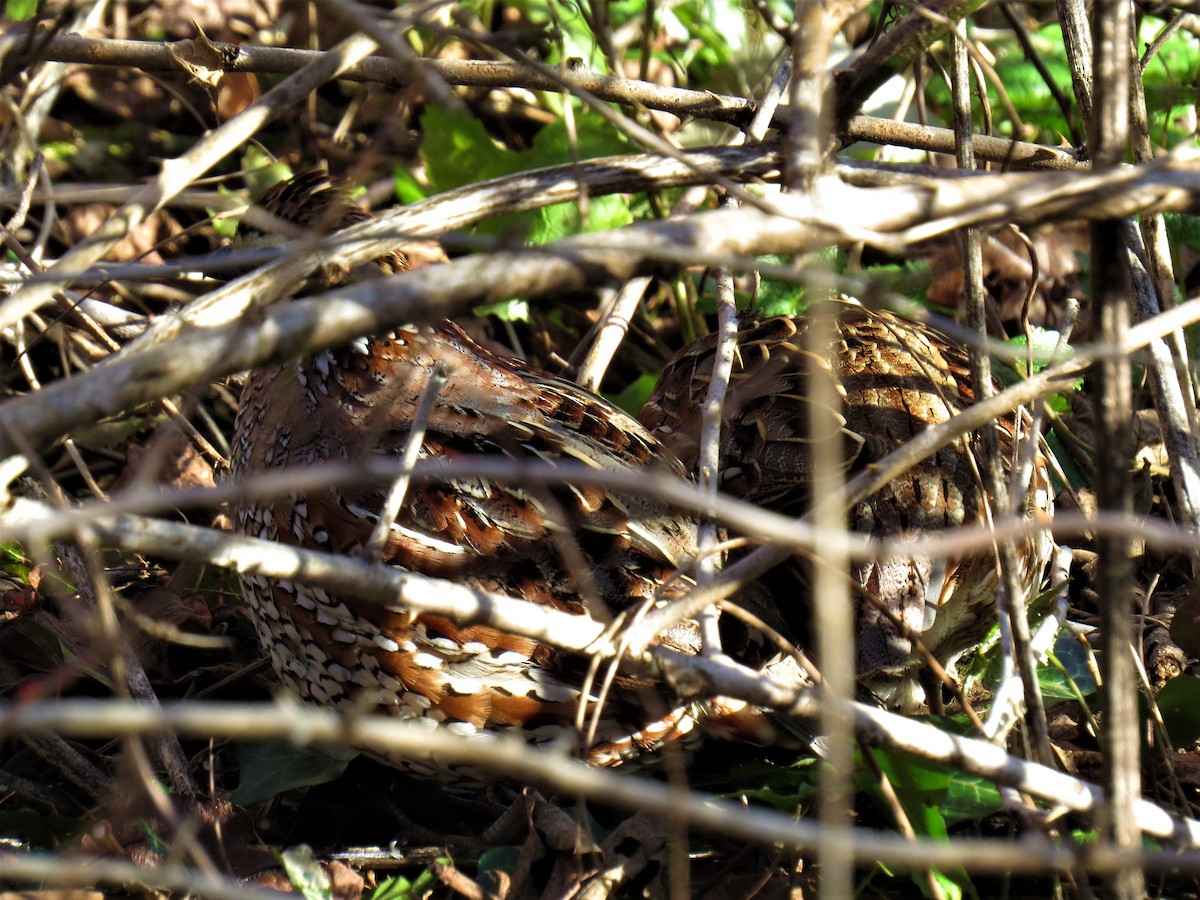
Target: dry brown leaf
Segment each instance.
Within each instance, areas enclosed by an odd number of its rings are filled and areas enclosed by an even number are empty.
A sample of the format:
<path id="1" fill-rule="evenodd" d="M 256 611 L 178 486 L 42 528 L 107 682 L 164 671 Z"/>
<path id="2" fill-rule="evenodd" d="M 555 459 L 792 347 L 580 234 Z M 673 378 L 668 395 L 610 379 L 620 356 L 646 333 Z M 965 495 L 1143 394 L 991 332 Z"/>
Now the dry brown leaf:
<path id="1" fill-rule="evenodd" d="M 1178 605 L 1172 619 L 1169 633 L 1172 641 L 1192 658 L 1200 658 L 1200 582 L 1193 581 L 1184 597 Z"/>
<path id="2" fill-rule="evenodd" d="M 168 240 L 182 234 L 184 229 L 172 215 L 161 209 L 119 241 L 104 259 L 121 262 L 136 261 L 152 264 L 162 263 L 163 259 L 156 248 Z M 115 212 L 115 206 L 97 203 L 74 206 L 67 211 L 59 222 L 58 235 L 65 245 L 72 246 L 81 242 L 95 232 Z"/>
<path id="3" fill-rule="evenodd" d="M 152 482 L 164 490 L 181 490 L 216 486 L 212 465 L 194 446 L 186 436 L 176 430 L 150 442 L 148 446 L 130 443 L 126 449 L 126 465 L 120 477 L 112 487 L 115 492 L 137 483 Z"/>
<path id="4" fill-rule="evenodd" d="M 199 35 L 193 39 L 166 43 L 166 49 L 173 62 L 194 82 L 215 91 L 223 78 L 225 68 L 236 60 L 236 50 L 218 47 L 209 39 L 200 26 L 196 25 Z"/>

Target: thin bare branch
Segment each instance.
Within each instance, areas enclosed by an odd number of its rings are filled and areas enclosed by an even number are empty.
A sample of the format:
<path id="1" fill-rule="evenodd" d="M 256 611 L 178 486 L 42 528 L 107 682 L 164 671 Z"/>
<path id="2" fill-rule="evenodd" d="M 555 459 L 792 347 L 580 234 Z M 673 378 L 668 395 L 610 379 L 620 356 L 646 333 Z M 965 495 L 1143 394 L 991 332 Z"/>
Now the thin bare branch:
<path id="1" fill-rule="evenodd" d="M 400 277 L 367 282 L 268 311 L 252 334 L 238 324 L 184 334 L 167 346 L 115 359 L 76 378 L 52 384 L 35 396 L 17 397 L 0 406 L 0 425 L 20 431 L 33 446 L 41 446 L 80 424 L 93 422 L 148 400 L 186 390 L 202 380 L 242 370 L 285 356 L 316 351 L 400 324 L 514 296 L 530 296 L 587 288 L 602 280 L 621 282 L 640 275 L 670 273 L 679 264 L 725 262 L 711 248 L 721 247 L 732 265 L 754 266 L 749 257 L 769 253 L 798 253 L 828 244 L 826 209 L 837 209 L 842 220 L 857 212 L 861 225 L 842 228 L 890 245 L 887 230 L 897 229 L 902 241 L 921 239 L 961 225 L 1009 219 L 1025 222 L 1096 213 L 1099 206 L 1112 213 L 1191 206 L 1191 190 L 1200 191 L 1200 175 L 1181 152 L 1142 167 L 1129 167 L 1101 175 L 1058 174 L 982 175 L 969 179 L 883 189 L 858 189 L 831 175 L 821 181 L 810 201 L 789 200 L 789 217 L 768 216 L 751 209 L 713 211 L 688 218 L 637 225 L 598 236 L 582 235 L 533 250 L 468 257 Z M 387 227 L 385 218 L 356 228 Z M 13 451 L 0 438 L 0 457 Z"/>
<path id="2" fill-rule="evenodd" d="M 378 716 L 345 717 L 333 711 L 293 705 L 174 703 L 154 711 L 138 704 L 107 700 L 58 700 L 51 703 L 23 704 L 0 703 L 0 716 L 11 731 L 46 730 L 77 737 L 107 737 L 171 729 L 189 735 L 361 746 L 388 753 L 435 757 L 446 762 L 488 766 L 494 772 L 630 808 L 675 813 L 682 807 L 692 825 L 716 833 L 803 849 L 815 848 L 818 825 L 775 813 L 715 799 L 707 795 L 682 794 L 658 782 L 604 771 L 557 753 L 537 750 L 518 739 L 488 733 L 468 737 Z M 1095 815 L 1105 802 L 1101 789 L 1063 773 L 1013 757 L 989 743 L 948 734 L 926 724 L 857 703 L 852 705 L 857 729 L 864 739 L 893 745 L 1058 803 L 1076 813 Z M 854 857 L 909 868 L 963 866 L 978 871 L 1037 872 L 1078 863 L 1075 853 L 1040 840 L 1027 844 L 1009 839 L 917 842 L 861 829 L 854 833 Z M 1146 833 L 1187 846 L 1200 846 L 1200 822 L 1178 817 L 1143 799 L 1135 806 L 1139 823 Z M 1144 860 L 1147 866 L 1200 870 L 1200 853 L 1174 851 L 1158 856 L 1087 847 L 1088 868 L 1098 872 Z M 816 701 L 808 695 L 798 706 L 808 716 L 816 713 Z"/>
<path id="3" fill-rule="evenodd" d="M 370 53 L 376 45 L 370 39 L 355 35 L 325 53 L 309 67 L 297 72 L 266 93 L 250 107 L 197 142 L 181 156 L 164 162 L 160 175 L 142 188 L 84 241 L 76 245 L 51 268 L 53 274 L 70 276 L 84 270 L 105 255 L 121 239 L 200 175 L 226 156 L 242 146 L 262 125 L 305 98 L 319 85 L 337 76 L 342 70 Z M 52 298 L 55 288 L 49 283 L 34 283 L 18 291 L 0 304 L 0 330 L 7 329 Z"/>

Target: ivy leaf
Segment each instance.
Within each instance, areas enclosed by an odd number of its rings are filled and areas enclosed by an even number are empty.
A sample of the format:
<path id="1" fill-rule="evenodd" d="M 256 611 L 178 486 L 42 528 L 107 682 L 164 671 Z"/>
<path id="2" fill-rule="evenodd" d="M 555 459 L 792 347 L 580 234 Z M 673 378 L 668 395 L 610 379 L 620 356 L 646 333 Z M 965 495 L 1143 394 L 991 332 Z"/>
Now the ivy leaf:
<path id="1" fill-rule="evenodd" d="M 234 803 L 243 806 L 265 800 L 291 789 L 325 783 L 339 777 L 357 751 L 319 747 L 299 747 L 284 741 L 232 743 L 231 748 L 239 764 L 241 775 L 240 782 L 230 798 Z"/>
<path id="2" fill-rule="evenodd" d="M 333 900 L 332 888 L 329 876 L 315 856 L 311 848 L 306 845 L 301 845 L 281 851 L 279 859 L 287 874 L 289 879 L 306 900 Z"/>
<path id="3" fill-rule="evenodd" d="M 30 18 L 36 13 L 38 5 L 38 0 L 6 0 L 5 5 L 5 17 L 14 22 L 22 21 Z"/>
<path id="4" fill-rule="evenodd" d="M 1185 747 L 1200 739 L 1200 677 L 1184 674 L 1176 677 L 1162 687 L 1157 696 L 1157 704 L 1174 747 Z"/>
<path id="5" fill-rule="evenodd" d="M 577 115 L 577 132 L 573 147 L 564 121 L 557 121 L 540 129 L 528 150 L 515 151 L 500 146 L 477 119 L 431 105 L 422 116 L 421 125 L 426 136 L 421 150 L 427 176 L 434 191 L 443 192 L 471 183 L 569 162 L 576 158 L 587 159 L 626 152 L 628 143 L 595 114 L 582 109 Z M 519 235 L 535 243 L 542 243 L 584 230 L 606 230 L 627 224 L 633 220 L 628 200 L 620 195 L 589 198 L 587 219 L 581 219 L 578 199 L 531 212 L 497 217 L 475 226 L 479 233 L 497 235 Z"/>

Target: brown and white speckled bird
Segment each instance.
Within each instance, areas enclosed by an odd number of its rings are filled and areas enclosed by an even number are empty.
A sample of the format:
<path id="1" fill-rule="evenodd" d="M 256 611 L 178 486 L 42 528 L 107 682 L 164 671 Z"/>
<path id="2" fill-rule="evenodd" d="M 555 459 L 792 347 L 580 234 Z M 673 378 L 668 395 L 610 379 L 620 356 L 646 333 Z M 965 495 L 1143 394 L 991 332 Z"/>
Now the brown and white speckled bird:
<path id="1" fill-rule="evenodd" d="M 833 359 L 843 404 L 846 476 L 856 475 L 930 426 L 947 420 L 974 402 L 968 351 L 952 339 L 915 321 L 841 302 L 836 309 L 836 338 L 818 363 L 804 347 L 807 318 L 786 316 L 742 319 L 722 431 L 720 489 L 772 510 L 798 515 L 807 510 L 813 490 L 809 465 L 807 377 L 810 371 L 827 372 Z M 881 601 L 943 663 L 978 643 L 994 623 L 998 565 L 990 553 L 937 561 L 925 558 L 878 559 L 853 565 L 852 581 Z M 987 508 L 976 459 L 980 443 L 974 434 L 948 445 L 849 511 L 849 526 L 857 532 L 879 536 L 915 536 L 987 521 Z M 712 371 L 716 338 L 711 335 L 682 350 L 669 365 L 639 419 L 691 469 L 697 462 L 702 407 Z M 913 710 L 924 696 L 917 679 L 921 665 L 910 638 L 860 594 L 855 606 L 859 681 L 892 706 Z M 797 633 L 803 634 L 810 612 L 804 565 L 795 563 L 770 578 L 777 606 L 791 610 Z M 1053 544 L 1044 531 L 1016 545 L 1026 601 L 1041 587 Z M 1023 507 L 1026 514 L 1045 522 L 1051 513 L 1051 488 L 1045 459 L 1039 454 L 1034 469 L 1034 485 Z M 994 423 L 1006 473 L 1018 438 L 1018 418 L 1011 414 Z"/>
<path id="2" fill-rule="evenodd" d="M 231 455 L 232 478 L 251 488 L 235 505 L 235 526 L 245 534 L 332 553 L 356 555 L 369 539 L 390 484 L 336 485 L 262 499 L 251 492 L 256 472 L 400 456 L 435 366 L 448 375 L 429 412 L 420 459 L 453 461 L 485 458 L 582 463 L 603 470 L 659 472 L 663 477 L 687 478 L 685 470 L 635 419 L 577 386 L 483 348 L 450 321 L 411 326 L 253 372 L 244 388 Z M 540 743 L 570 734 L 588 661 L 538 641 L 359 600 L 350 589 L 336 595 L 318 588 L 244 575 L 241 583 L 260 638 L 280 678 L 295 696 L 314 703 L 353 708 L 365 699 L 394 716 L 447 727 L 462 734 L 510 732 Z M 578 484 L 537 487 L 483 478 L 413 484 L 389 531 L 382 557 L 390 565 L 576 613 L 589 609 L 609 617 L 679 594 L 687 583 L 676 574 L 697 556 L 697 523 L 653 498 Z M 711 698 L 684 701 L 622 675 L 607 700 L 595 740 L 582 754 L 596 764 L 614 764 L 679 739 L 727 706 Z M 268 211 L 297 224 L 339 228 L 368 216 L 315 171 L 273 188 L 259 201 Z M 697 626 L 687 621 L 659 640 L 692 653 L 698 648 Z M 437 778 L 456 777 L 445 765 L 393 760 L 408 769 Z M 408 261 L 401 252 L 379 262 L 384 271 L 403 271 Z"/>

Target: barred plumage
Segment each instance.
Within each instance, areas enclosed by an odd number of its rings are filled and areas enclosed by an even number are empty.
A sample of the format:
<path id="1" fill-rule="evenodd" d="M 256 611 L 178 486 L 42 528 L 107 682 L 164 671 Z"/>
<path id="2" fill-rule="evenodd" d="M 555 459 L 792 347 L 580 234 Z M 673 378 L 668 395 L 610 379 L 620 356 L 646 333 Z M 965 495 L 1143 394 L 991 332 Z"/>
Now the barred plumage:
<path id="1" fill-rule="evenodd" d="M 721 445 L 721 489 L 771 509 L 798 515 L 807 510 L 814 489 L 809 468 L 808 423 L 811 412 L 806 381 L 812 372 L 828 372 L 833 359 L 841 395 L 846 476 L 856 475 L 930 426 L 947 420 L 974 402 L 968 351 L 948 336 L 912 321 L 850 303 L 836 305 L 836 342 L 815 358 L 805 347 L 805 316 L 746 317 L 741 321 Z M 879 559 L 853 565 L 853 582 L 880 599 L 943 663 L 979 642 L 993 623 L 998 569 L 993 555 L 983 554 L 941 561 L 924 558 Z M 978 435 L 966 436 L 937 452 L 849 511 L 849 526 L 857 532 L 879 536 L 920 535 L 986 521 L 987 509 L 977 464 Z M 682 350 L 668 367 L 639 418 L 689 468 L 696 466 L 702 404 L 712 372 L 715 340 L 712 335 Z M 861 595 L 857 602 L 858 671 L 861 681 L 892 705 L 911 710 L 923 697 L 915 676 L 920 666 L 909 639 Z M 805 565 L 793 564 L 771 579 L 776 601 L 802 633 L 810 613 Z M 1040 587 L 1053 544 L 1044 531 L 1017 544 L 1023 588 L 1030 596 Z M 1031 493 L 1019 506 L 1028 515 L 1047 521 L 1053 507 L 1046 460 L 1038 453 Z M 1006 473 L 1017 442 L 1034 439 L 1024 431 L 1026 419 L 1011 414 L 993 423 Z"/>
<path id="2" fill-rule="evenodd" d="M 684 468 L 634 418 L 573 384 L 481 347 L 452 321 L 412 326 L 254 372 L 244 388 L 232 452 L 232 477 L 251 488 L 235 507 L 236 527 L 248 535 L 341 554 L 357 554 L 369 538 L 390 484 L 341 485 L 261 499 L 252 496 L 254 473 L 378 457 L 399 457 L 435 366 L 448 375 L 428 414 L 420 459 L 457 461 L 481 458 L 581 462 L 598 469 L 658 472 L 664 478 L 687 478 Z M 571 733 L 588 661 L 534 640 L 358 600 L 352 595 L 247 575 L 242 585 L 262 642 L 282 682 L 304 701 L 338 706 L 375 705 L 391 714 L 468 734 L 505 730 L 539 743 Z M 697 556 L 697 522 L 649 496 L 578 484 L 539 487 L 484 478 L 464 478 L 440 483 L 415 482 L 388 533 L 382 558 L 391 565 L 604 620 L 680 594 L 689 583 L 677 573 Z M 596 764 L 614 764 L 690 735 L 697 722 L 735 710 L 720 698 L 681 698 L 622 673 L 605 701 L 598 731 L 583 756 Z M 261 202 L 270 212 L 294 222 L 343 226 L 366 216 L 316 173 L 307 173 L 271 191 Z M 700 647 L 696 623 L 686 621 L 658 639 L 690 654 Z M 444 765 L 408 760 L 390 761 L 433 777 L 456 778 Z M 407 257 L 395 254 L 380 261 L 385 272 L 406 269 Z"/>

